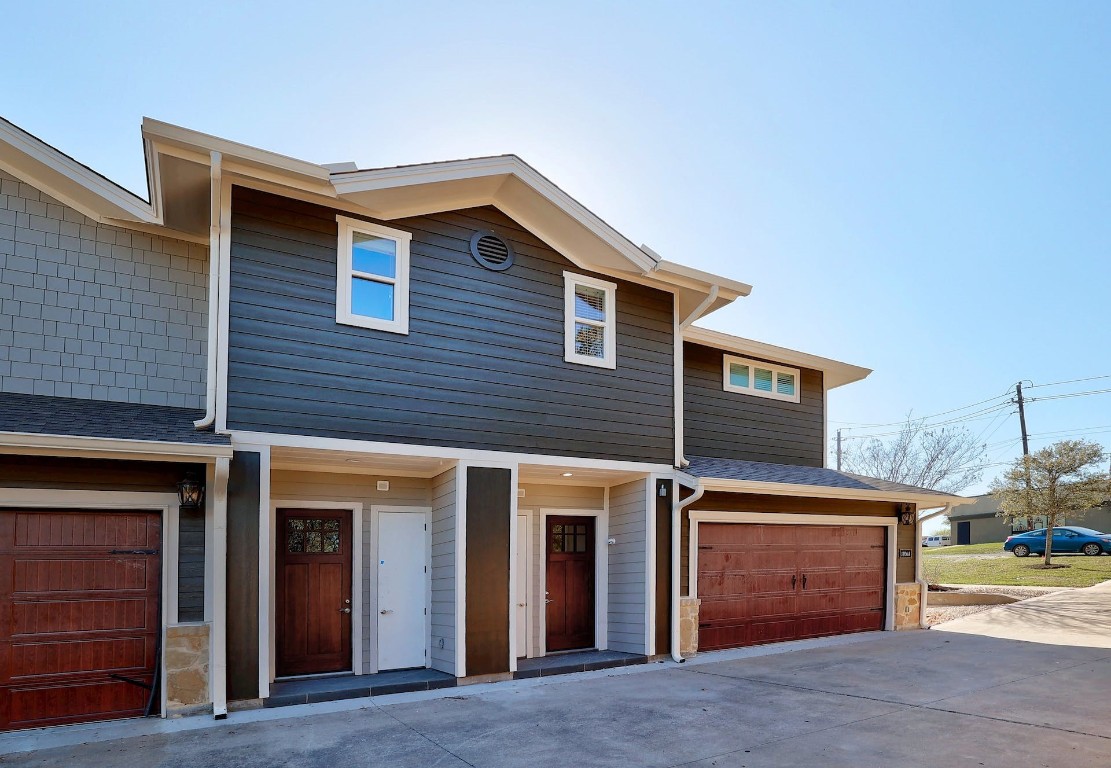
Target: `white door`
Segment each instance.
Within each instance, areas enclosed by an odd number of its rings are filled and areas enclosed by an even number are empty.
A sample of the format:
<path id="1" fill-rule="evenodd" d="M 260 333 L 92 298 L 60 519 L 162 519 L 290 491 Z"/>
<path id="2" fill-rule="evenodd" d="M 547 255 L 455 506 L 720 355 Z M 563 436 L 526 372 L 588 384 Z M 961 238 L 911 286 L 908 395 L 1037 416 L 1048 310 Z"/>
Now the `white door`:
<path id="1" fill-rule="evenodd" d="M 380 512 L 379 518 L 378 565 L 378 669 L 385 670 L 426 666 L 426 601 L 428 579 L 426 515 L 415 513 Z"/>
<path id="2" fill-rule="evenodd" d="M 529 597 L 527 588 L 529 563 L 528 558 L 528 519 L 526 515 L 518 515 L 517 524 L 516 604 L 516 652 L 518 657 L 523 657 L 527 655 L 527 639 L 528 607 Z"/>

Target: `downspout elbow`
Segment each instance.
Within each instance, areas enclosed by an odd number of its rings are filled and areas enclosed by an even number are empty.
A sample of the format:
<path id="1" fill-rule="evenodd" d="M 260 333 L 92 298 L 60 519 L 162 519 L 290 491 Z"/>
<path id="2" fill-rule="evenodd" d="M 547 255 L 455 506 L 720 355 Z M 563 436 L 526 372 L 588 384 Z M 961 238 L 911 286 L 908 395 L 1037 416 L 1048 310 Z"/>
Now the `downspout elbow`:
<path id="1" fill-rule="evenodd" d="M 670 655 L 675 662 L 681 663 L 685 661 L 680 652 L 680 577 L 681 515 L 684 510 L 703 496 L 705 489 L 700 483 L 692 495 L 682 500 L 678 499 L 678 483 L 675 483 L 675 499 L 672 505 L 671 534 L 671 585 L 672 607 L 670 641 Z"/>

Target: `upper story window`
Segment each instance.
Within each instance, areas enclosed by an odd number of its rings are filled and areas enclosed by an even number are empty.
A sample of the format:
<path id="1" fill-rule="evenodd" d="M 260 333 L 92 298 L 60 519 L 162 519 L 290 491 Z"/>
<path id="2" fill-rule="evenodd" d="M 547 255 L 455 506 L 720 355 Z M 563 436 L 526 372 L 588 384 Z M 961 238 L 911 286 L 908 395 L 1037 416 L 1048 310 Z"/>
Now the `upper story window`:
<path id="1" fill-rule="evenodd" d="M 756 361 L 724 354 L 723 386 L 725 390 L 798 403 L 800 399 L 800 373 L 798 369 Z"/>
<path id="2" fill-rule="evenodd" d="M 410 233 L 355 219 L 338 216 L 339 234 L 338 241 L 337 298 L 336 321 L 340 323 L 404 334 L 408 333 L 408 298 Z"/>
<path id="3" fill-rule="evenodd" d="M 565 287 L 565 361 L 612 369 L 616 368 L 615 296 L 617 284 L 564 271 Z"/>

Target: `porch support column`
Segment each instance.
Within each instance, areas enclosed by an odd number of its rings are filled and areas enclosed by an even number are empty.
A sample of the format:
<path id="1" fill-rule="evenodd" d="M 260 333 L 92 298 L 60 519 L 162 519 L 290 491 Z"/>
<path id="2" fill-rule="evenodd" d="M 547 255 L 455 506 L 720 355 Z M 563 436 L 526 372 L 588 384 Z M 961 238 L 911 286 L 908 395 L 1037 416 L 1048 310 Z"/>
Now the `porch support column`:
<path id="1" fill-rule="evenodd" d="M 212 623 L 210 689 L 212 693 L 213 713 L 216 719 L 227 718 L 227 616 L 226 603 L 228 488 L 230 462 L 229 458 L 217 458 L 208 476 L 208 494 L 212 517 L 211 554 L 211 577 L 206 590 L 206 611 Z M 211 613 L 208 605 L 211 594 Z"/>
<path id="2" fill-rule="evenodd" d="M 227 698 L 233 701 L 258 699 L 260 695 L 260 617 L 259 592 L 260 512 L 262 500 L 262 455 L 256 447 L 249 450 L 235 450 L 230 466 L 227 495 L 226 554 L 218 559 L 227 570 L 218 586 L 226 595 L 226 610 L 217 614 L 226 621 L 227 666 L 226 671 Z"/>

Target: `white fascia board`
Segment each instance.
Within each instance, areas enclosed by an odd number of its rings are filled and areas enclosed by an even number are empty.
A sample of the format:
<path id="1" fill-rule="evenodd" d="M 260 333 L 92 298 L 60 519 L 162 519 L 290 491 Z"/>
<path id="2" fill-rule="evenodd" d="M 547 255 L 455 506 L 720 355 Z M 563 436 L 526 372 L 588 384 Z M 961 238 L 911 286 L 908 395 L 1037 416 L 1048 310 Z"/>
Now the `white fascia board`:
<path id="1" fill-rule="evenodd" d="M 207 157 L 211 151 L 221 152 L 226 161 L 235 160 L 246 166 L 267 170 L 271 169 L 318 183 L 329 183 L 331 172 L 326 167 L 283 155 L 149 118 L 144 116 L 142 126 L 144 139 L 152 139 L 158 143 L 199 151 Z"/>
<path id="2" fill-rule="evenodd" d="M 206 459 L 221 457 L 230 458 L 232 454 L 232 446 L 210 445 L 162 441 L 115 439 L 77 436 L 8 432 L 0 432 L 0 450 L 13 448 L 56 451 L 63 455 L 67 452 L 86 453 L 137 454 L 143 456 L 158 456 Z"/>
<path id="3" fill-rule="evenodd" d="M 608 224 L 514 154 L 490 157 L 403 166 L 332 174 L 331 181 L 339 196 L 378 191 L 407 186 L 461 181 L 494 176 L 516 177 L 541 197 L 554 205 L 628 260 L 636 273 L 645 274 L 655 269 L 657 259 L 635 245 Z M 488 204 L 498 205 L 498 194 L 494 193 Z"/>
<path id="4" fill-rule="evenodd" d="M 825 385 L 828 390 L 864 379 L 873 371 L 870 369 L 806 353 L 695 326 L 688 326 L 684 331 L 684 340 L 718 349 L 804 368 L 820 370 L 825 374 Z"/>
<path id="5" fill-rule="evenodd" d="M 870 490 L 808 485 L 709 478 L 700 478 L 701 486 L 708 491 L 719 491 L 784 496 L 792 496 L 869 501 L 903 502 L 915 504 L 924 508 L 942 506 L 949 504 L 956 505 L 970 503 L 974 500 L 956 496 L 900 491 Z"/>
<path id="6" fill-rule="evenodd" d="M 157 223 L 157 216 L 151 204 L 6 120 L 0 117 L 0 166 L 19 179 L 97 221 L 109 218 Z"/>
<path id="7" fill-rule="evenodd" d="M 752 285 L 665 260 L 660 260 L 653 271 L 665 277 L 668 281 L 688 287 L 700 289 L 705 292 L 709 290 L 711 286 L 717 285 L 722 298 L 731 301 L 737 298 L 749 296 L 752 290 Z M 652 250 L 645 248 L 648 252 Z"/>

